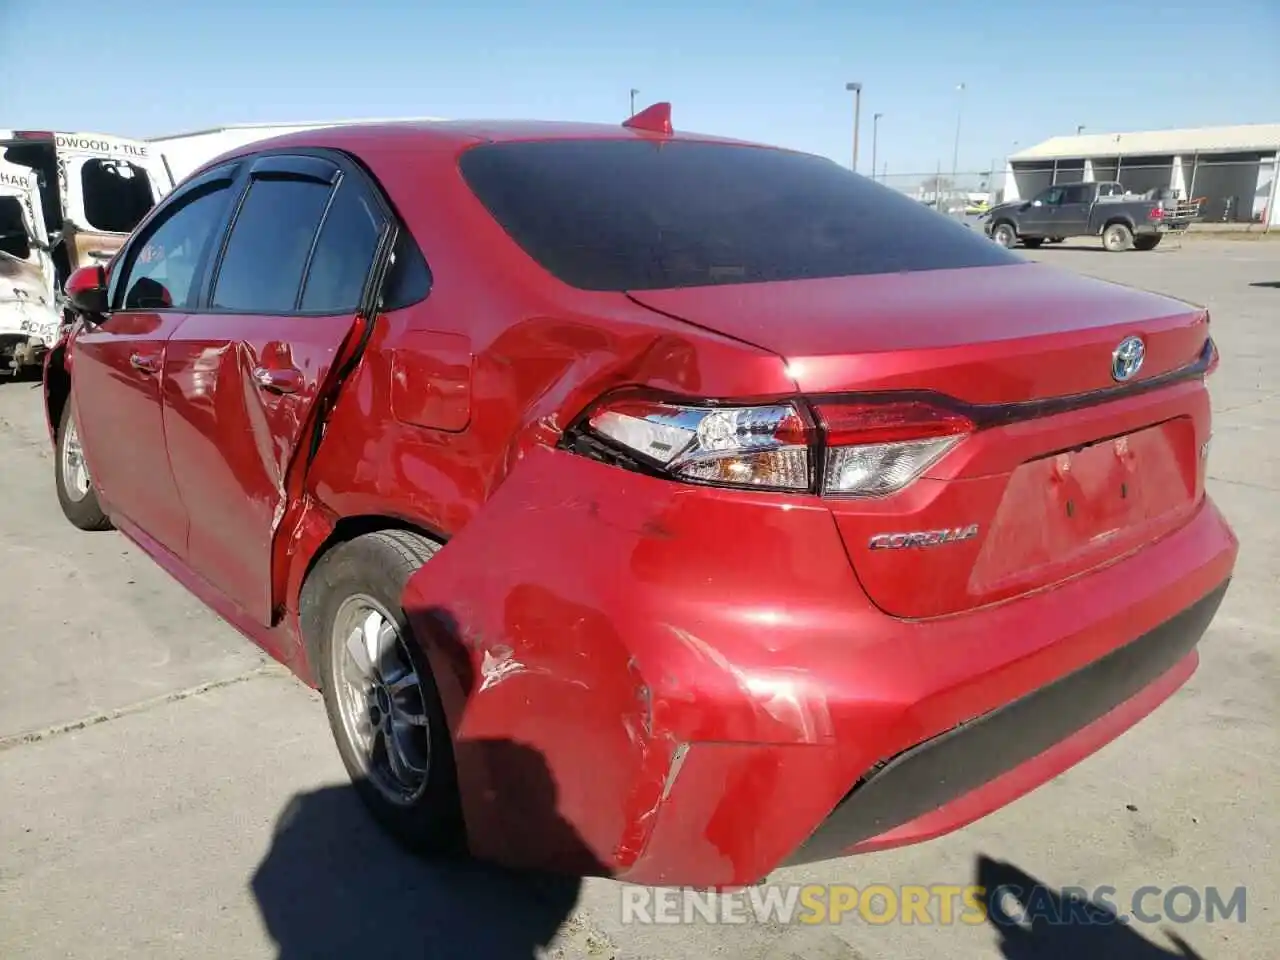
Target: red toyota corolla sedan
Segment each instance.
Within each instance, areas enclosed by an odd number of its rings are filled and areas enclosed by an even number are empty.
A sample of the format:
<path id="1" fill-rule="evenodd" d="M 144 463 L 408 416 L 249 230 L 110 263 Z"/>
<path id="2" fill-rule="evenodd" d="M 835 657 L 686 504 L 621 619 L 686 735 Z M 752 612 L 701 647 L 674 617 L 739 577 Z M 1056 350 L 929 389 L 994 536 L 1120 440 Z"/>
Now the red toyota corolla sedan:
<path id="1" fill-rule="evenodd" d="M 1204 491 L 1211 411 L 1205 380 L 1218 361 L 1205 309 L 1036 264 L 826 158 L 672 131 L 661 104 L 620 125 L 436 122 L 317 130 L 242 147 L 195 173 L 149 215 L 109 267 L 79 270 L 67 286 L 81 319 L 47 362 L 45 392 L 62 509 L 82 529 L 117 527 L 219 614 L 323 692 L 336 743 L 358 789 L 382 822 L 411 847 L 662 884 L 734 887 L 779 867 L 915 842 L 957 829 L 1051 779 L 1140 720 L 1187 680 L 1235 565 L 1238 541 Z"/>

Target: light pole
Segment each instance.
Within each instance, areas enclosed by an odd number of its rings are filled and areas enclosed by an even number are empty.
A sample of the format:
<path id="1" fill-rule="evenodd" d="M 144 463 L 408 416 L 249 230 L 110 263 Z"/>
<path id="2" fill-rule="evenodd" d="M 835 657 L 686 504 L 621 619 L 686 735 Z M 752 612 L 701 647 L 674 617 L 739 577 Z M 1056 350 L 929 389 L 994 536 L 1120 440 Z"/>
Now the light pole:
<path id="1" fill-rule="evenodd" d="M 634 116 L 636 111 L 636 96 L 640 91 L 635 88 L 630 88 L 630 102 L 631 116 Z"/>
<path id="2" fill-rule="evenodd" d="M 1077 125 L 1076 132 L 1077 137 L 1082 134 L 1085 128 L 1085 125 Z"/>
<path id="3" fill-rule="evenodd" d="M 953 154 L 952 181 L 952 189 L 954 189 L 957 177 L 958 169 L 958 155 L 960 140 L 962 115 L 963 113 L 963 96 L 965 89 L 965 85 L 962 81 L 956 88 L 959 94 L 958 98 L 957 117 L 955 139 Z"/>
<path id="4" fill-rule="evenodd" d="M 850 82 L 846 84 L 846 91 L 853 91 L 855 96 L 855 104 L 853 138 L 852 170 L 856 173 L 858 158 L 860 116 L 860 101 L 862 86 L 861 82 Z"/>
<path id="5" fill-rule="evenodd" d="M 884 113 L 874 113 L 873 118 L 873 134 L 872 157 L 872 179 L 876 180 L 876 166 L 878 142 L 878 123 Z"/>

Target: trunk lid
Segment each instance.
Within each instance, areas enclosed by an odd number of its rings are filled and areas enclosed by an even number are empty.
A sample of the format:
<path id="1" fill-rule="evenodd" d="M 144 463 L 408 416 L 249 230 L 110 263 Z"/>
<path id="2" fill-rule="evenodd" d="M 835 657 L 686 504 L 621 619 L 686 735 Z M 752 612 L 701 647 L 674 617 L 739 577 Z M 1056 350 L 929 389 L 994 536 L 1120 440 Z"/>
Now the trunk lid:
<path id="1" fill-rule="evenodd" d="M 1145 339 L 1144 379 L 1192 363 L 1206 338 L 1204 311 L 1178 300 L 1032 263 L 1014 265 L 755 284 L 739 284 L 630 292 L 631 299 L 652 309 L 772 351 L 785 358 L 800 390 L 805 393 L 863 390 L 929 389 L 972 403 L 1010 403 L 1089 392 L 1115 386 L 1110 374 L 1111 353 L 1125 336 L 1140 335 Z"/>
<path id="2" fill-rule="evenodd" d="M 1203 450 L 1209 434 L 1209 402 L 1202 378 L 1173 379 L 1158 389 L 1140 389 L 1153 378 L 1176 374 L 1206 355 L 1209 319 L 1205 310 L 1170 298 L 1033 264 L 764 284 L 634 292 L 631 298 L 653 309 L 773 351 L 784 358 L 801 394 L 810 396 L 878 391 L 928 391 L 958 400 L 975 416 L 976 428 L 911 484 L 888 497 L 827 500 L 862 586 L 875 603 L 895 617 L 924 618 L 951 614 L 1044 588 L 1133 552 L 1189 520 L 1203 494 Z M 1123 340 L 1140 337 L 1146 350 L 1140 369 L 1125 383 L 1113 376 L 1114 354 Z"/>

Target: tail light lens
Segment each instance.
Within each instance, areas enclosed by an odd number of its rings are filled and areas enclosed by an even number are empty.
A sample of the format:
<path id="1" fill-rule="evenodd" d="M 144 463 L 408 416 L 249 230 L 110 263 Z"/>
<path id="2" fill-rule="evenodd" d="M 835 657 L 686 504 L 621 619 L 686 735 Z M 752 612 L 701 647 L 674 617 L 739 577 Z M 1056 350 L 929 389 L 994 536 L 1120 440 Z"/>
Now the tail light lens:
<path id="1" fill-rule="evenodd" d="M 1161 220 L 1165 217 L 1165 212 L 1162 206 L 1156 206 L 1149 212 L 1149 219 L 1154 220 Z"/>
<path id="2" fill-rule="evenodd" d="M 811 492 L 844 497 L 881 497 L 906 487 L 975 428 L 972 421 L 962 415 L 918 401 L 823 403 L 812 406 L 791 402 L 745 407 L 704 406 L 631 399 L 605 402 L 589 413 L 585 425 L 591 434 L 610 443 L 643 464 L 678 479 L 722 485 Z M 821 477 L 815 477 L 816 465 L 821 464 Z"/>
<path id="3" fill-rule="evenodd" d="M 974 428 L 973 423 L 965 416 L 921 402 L 907 401 L 876 404 L 856 403 L 818 405 L 817 414 L 826 434 L 827 446 L 822 492 L 827 495 L 853 497 L 878 497 L 896 492 L 916 479 Z"/>
<path id="4" fill-rule="evenodd" d="M 788 403 L 765 406 L 712 408 L 639 401 L 626 401 L 598 407 L 588 418 L 590 430 L 676 476 L 698 481 L 744 486 L 807 491 L 811 484 L 808 428 L 795 407 Z"/>

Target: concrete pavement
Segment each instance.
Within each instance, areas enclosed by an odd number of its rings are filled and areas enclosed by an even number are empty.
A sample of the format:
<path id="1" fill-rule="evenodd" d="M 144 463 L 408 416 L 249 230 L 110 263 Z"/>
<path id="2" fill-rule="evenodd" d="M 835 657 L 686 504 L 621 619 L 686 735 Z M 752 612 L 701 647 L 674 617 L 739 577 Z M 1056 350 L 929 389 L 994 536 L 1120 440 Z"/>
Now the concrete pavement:
<path id="1" fill-rule="evenodd" d="M 1238 576 L 1202 648 L 1202 665 L 1188 687 L 1130 733 L 1046 787 L 964 831 L 919 847 L 780 872 L 773 883 L 940 884 L 1032 878 L 1050 887 L 1109 885 L 1121 910 L 1144 884 L 1162 889 L 1146 906 L 1161 911 L 1163 890 L 1247 887 L 1247 919 L 1055 928 L 1013 936 L 984 923 L 875 925 L 855 916 L 840 925 L 624 925 L 620 884 L 517 877 L 491 868 L 429 865 L 400 854 L 368 820 L 345 781 L 318 699 L 202 607 L 119 535 L 76 532 L 58 513 L 37 384 L 0 381 L 0 785 L 0 956 L 7 958 L 129 958 L 528 957 L 549 943 L 549 955 L 576 958 L 880 960 L 889 958 L 1200 957 L 1204 960 L 1259 960 L 1274 957 L 1279 931 L 1280 760 L 1280 286 L 1280 244 L 1200 240 L 1179 249 L 1111 256 L 1084 242 L 1036 252 L 1035 258 L 1210 305 L 1224 362 L 1213 383 L 1215 422 L 1211 491 L 1242 537 Z"/>

